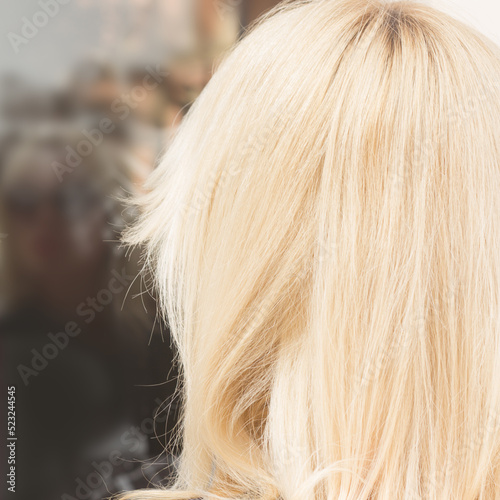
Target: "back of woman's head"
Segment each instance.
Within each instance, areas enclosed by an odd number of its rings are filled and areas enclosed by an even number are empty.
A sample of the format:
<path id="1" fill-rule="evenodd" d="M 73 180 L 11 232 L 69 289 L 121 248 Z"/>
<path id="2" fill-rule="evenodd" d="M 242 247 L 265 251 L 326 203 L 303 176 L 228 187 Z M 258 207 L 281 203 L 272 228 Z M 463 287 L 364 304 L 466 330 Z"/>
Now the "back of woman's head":
<path id="1" fill-rule="evenodd" d="M 312 0 L 282 4 L 253 28 L 225 59 L 183 123 L 174 142 L 149 181 L 150 192 L 143 200 L 143 221 L 129 233 L 129 243 L 148 243 L 147 264 L 153 267 L 162 305 L 178 347 L 183 373 L 182 455 L 174 487 L 155 493 L 138 492 L 138 498 L 230 498 L 302 500 L 462 499 L 500 499 L 500 52 L 491 42 L 462 24 L 425 5 L 361 0 Z"/>

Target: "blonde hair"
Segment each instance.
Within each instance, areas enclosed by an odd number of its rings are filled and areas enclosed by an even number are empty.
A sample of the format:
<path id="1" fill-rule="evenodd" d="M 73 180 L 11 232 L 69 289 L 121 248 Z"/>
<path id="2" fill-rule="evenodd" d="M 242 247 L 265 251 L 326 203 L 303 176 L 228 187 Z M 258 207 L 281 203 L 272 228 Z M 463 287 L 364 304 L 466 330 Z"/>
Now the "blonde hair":
<path id="1" fill-rule="evenodd" d="M 183 449 L 175 482 L 170 488 L 125 494 L 125 499 L 231 498 L 301 500 L 463 499 L 500 499 L 500 50 L 483 36 L 439 11 L 418 3 L 356 0 L 313 0 L 283 3 L 266 16 L 231 51 L 191 109 L 161 164 L 148 180 L 150 191 L 141 201 L 144 217 L 128 235 L 129 244 L 147 243 L 146 264 L 151 267 L 178 350 L 182 371 L 183 413 L 179 436 Z"/>

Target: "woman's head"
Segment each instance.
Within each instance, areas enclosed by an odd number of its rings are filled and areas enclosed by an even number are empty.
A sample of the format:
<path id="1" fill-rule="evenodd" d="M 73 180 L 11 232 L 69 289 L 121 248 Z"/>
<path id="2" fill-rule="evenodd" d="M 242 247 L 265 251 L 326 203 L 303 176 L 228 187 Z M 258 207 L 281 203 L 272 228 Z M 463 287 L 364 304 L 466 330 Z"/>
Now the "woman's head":
<path id="1" fill-rule="evenodd" d="M 464 25 L 423 4 L 358 0 L 314 0 L 284 3 L 263 19 L 230 53 L 189 112 L 175 140 L 149 181 L 150 192 L 142 199 L 144 218 L 129 234 L 128 241 L 148 244 L 147 263 L 153 268 L 162 306 L 176 341 L 183 370 L 184 407 L 182 433 L 183 452 L 174 492 L 161 491 L 159 498 L 178 498 L 204 494 L 210 498 L 303 499 L 496 498 L 500 476 L 500 195 L 500 51 L 492 43 Z"/>

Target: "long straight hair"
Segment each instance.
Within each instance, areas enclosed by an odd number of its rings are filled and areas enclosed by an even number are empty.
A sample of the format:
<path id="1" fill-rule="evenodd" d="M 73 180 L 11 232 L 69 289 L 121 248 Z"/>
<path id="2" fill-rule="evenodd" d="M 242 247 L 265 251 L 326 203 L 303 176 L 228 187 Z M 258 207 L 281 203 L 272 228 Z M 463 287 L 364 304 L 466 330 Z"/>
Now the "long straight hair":
<path id="1" fill-rule="evenodd" d="M 428 6 L 410 2 L 389 3 L 377 0 L 313 0 L 282 3 L 258 22 L 228 54 L 188 114 L 172 144 L 148 182 L 149 191 L 140 202 L 144 217 L 127 235 L 128 244 L 146 244 L 145 264 L 153 270 L 162 312 L 168 320 L 177 347 L 182 376 L 183 410 L 179 436 L 183 449 L 173 487 L 126 494 L 124 498 L 336 500 L 439 499 L 481 500 L 500 498 L 500 50 L 474 30 Z"/>

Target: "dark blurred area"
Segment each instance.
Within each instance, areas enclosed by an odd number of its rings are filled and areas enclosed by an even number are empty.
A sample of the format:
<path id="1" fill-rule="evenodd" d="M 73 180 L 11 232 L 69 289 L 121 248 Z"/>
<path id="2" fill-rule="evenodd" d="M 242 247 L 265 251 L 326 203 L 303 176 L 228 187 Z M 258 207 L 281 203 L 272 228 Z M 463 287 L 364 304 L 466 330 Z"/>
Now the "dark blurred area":
<path id="1" fill-rule="evenodd" d="M 178 419 L 179 399 L 173 395 L 179 378 L 167 325 L 159 319 L 147 276 L 140 276 L 140 251 L 120 247 L 120 234 L 138 215 L 127 200 L 141 192 L 143 182 L 155 166 L 189 108 L 209 80 L 223 54 L 259 15 L 278 1 L 210 0 L 6 0 L 1 3 L 0 134 L 0 343 L 2 395 L 3 478 L 1 497 L 31 500 L 75 499 L 98 500 L 120 491 L 168 483 L 181 447 L 171 436 Z"/>

